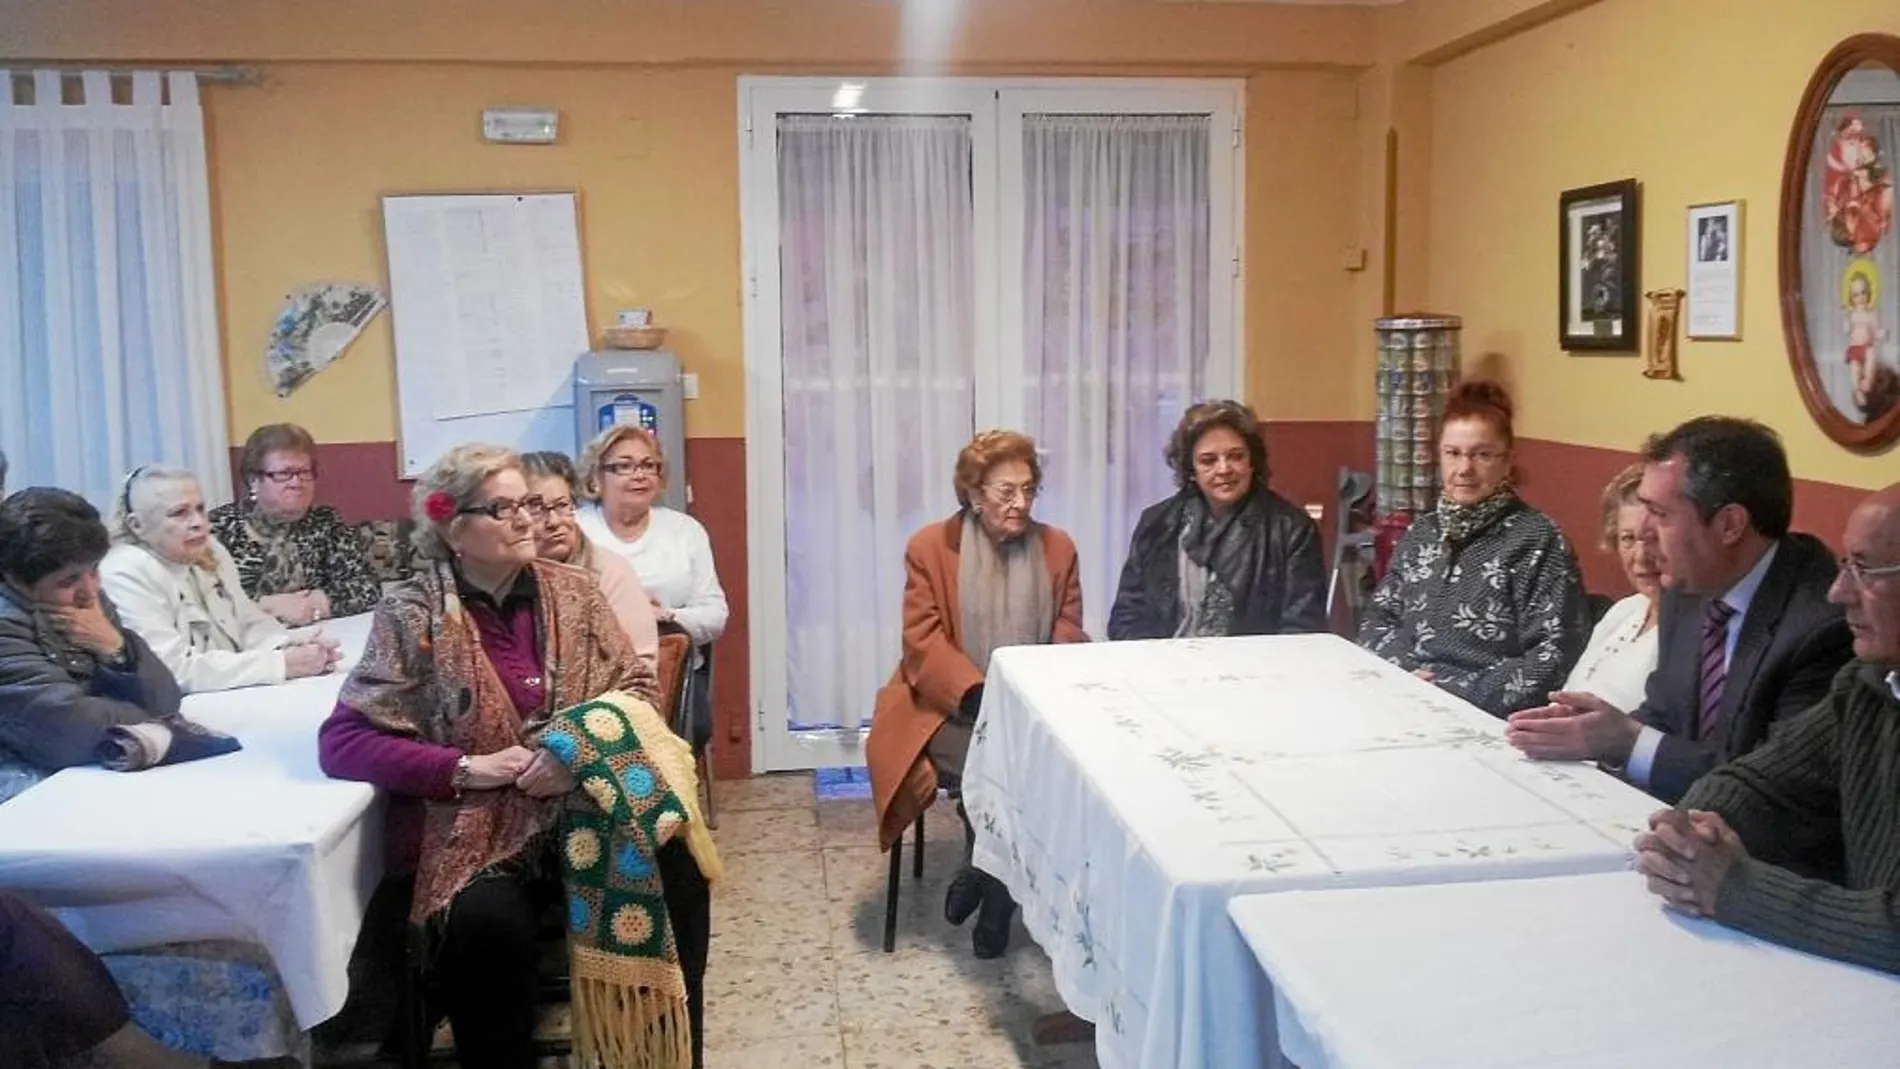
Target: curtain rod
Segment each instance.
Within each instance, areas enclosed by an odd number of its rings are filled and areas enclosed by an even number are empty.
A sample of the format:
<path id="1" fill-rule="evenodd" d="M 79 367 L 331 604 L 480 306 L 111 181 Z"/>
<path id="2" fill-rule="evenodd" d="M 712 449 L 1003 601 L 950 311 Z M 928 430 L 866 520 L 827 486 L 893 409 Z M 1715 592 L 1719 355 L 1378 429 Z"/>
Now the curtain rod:
<path id="1" fill-rule="evenodd" d="M 136 71 L 157 70 L 161 72 L 182 71 L 193 73 L 201 84 L 255 87 L 264 84 L 264 76 L 261 70 L 252 66 L 229 65 L 214 67 L 198 67 L 157 64 L 147 67 L 136 67 L 117 65 L 74 67 L 62 64 L 35 64 L 30 61 L 6 61 L 7 67 L 14 78 L 30 78 L 36 70 L 57 69 L 63 80 L 78 81 L 85 72 L 101 70 L 110 75 L 130 75 Z"/>

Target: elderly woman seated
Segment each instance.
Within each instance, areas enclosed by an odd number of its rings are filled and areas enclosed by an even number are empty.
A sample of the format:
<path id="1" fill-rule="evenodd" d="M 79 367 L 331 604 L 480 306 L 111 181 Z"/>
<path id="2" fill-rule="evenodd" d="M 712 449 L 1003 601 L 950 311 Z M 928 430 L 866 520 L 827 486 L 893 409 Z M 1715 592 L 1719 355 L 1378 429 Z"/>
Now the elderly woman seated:
<path id="1" fill-rule="evenodd" d="M 536 559 L 535 527 L 546 501 L 530 494 L 518 455 L 497 445 L 464 445 L 451 451 L 416 482 L 416 543 L 426 567 L 391 591 L 376 608 L 367 647 L 319 736 L 320 761 L 328 775 L 376 784 L 395 795 L 388 834 L 401 866 L 416 872 L 410 919 L 429 927 L 460 1063 L 472 1069 L 531 1069 L 537 1062 L 532 1038 L 539 918 L 549 905 L 566 903 L 575 1035 L 581 1051 L 626 1050 L 628 1064 L 671 1066 L 700 1063 L 701 989 L 709 944 L 709 880 L 718 878 L 718 860 L 698 812 L 692 754 L 652 710 L 658 687 L 588 572 Z"/>
<path id="2" fill-rule="evenodd" d="M 579 483 L 574 466 L 565 454 L 544 451 L 523 454 L 522 461 L 529 494 L 542 500 L 544 509 L 536 525 L 537 552 L 540 558 L 581 568 L 592 575 L 639 656 L 657 670 L 659 635 L 654 606 L 631 565 L 618 555 L 599 551 L 580 528 L 576 518 L 576 495 Z"/>
<path id="3" fill-rule="evenodd" d="M 934 798 L 940 782 L 959 781 L 982 698 L 991 652 L 1007 646 L 1085 641 L 1077 553 L 1070 535 L 1030 518 L 1041 478 L 1033 440 L 1013 431 L 991 431 L 978 435 L 957 457 L 954 480 L 959 512 L 914 534 L 907 547 L 901 662 L 891 680 L 878 693 L 866 752 L 883 849 L 888 849 Z M 1006 952 L 1014 903 L 1000 881 L 967 865 L 974 832 L 960 803 L 966 830 L 966 865 L 946 896 L 945 914 L 954 925 L 979 912 L 971 940 L 977 958 L 994 958 Z"/>
<path id="4" fill-rule="evenodd" d="M 1641 535 L 1646 509 L 1637 497 L 1644 466 L 1638 462 L 1622 470 L 1604 490 L 1602 500 L 1603 546 L 1616 554 L 1633 593 L 1614 603 L 1597 623 L 1582 654 L 1561 690 L 1593 692 L 1620 709 L 1634 709 L 1642 704 L 1647 679 L 1658 663 L 1659 652 L 1657 626 L 1661 581 L 1654 543 Z"/>
<path id="5" fill-rule="evenodd" d="M 0 798 L 12 796 L 46 772 L 99 761 L 111 728 L 176 719 L 181 691 L 165 665 L 135 633 L 120 627 L 112 604 L 102 595 L 97 567 L 109 548 L 108 534 L 96 510 L 81 497 L 63 490 L 31 487 L 0 502 Z"/>
<path id="6" fill-rule="evenodd" d="M 99 567 L 104 587 L 129 627 L 139 633 L 188 694 L 266 684 L 329 672 L 338 659 L 337 645 L 316 634 L 293 635 L 245 593 L 231 556 L 211 534 L 198 479 L 182 468 L 151 465 L 133 470 L 123 483 L 113 527 L 114 545 Z"/>
<path id="7" fill-rule="evenodd" d="M 619 555 L 631 565 L 651 598 L 659 621 L 678 623 L 698 648 L 714 641 L 724 632 L 730 608 L 715 569 L 711 545 L 705 528 L 692 516 L 658 504 L 668 482 L 668 471 L 657 436 L 641 427 L 622 425 L 609 428 L 589 443 L 582 457 L 583 492 L 597 503 L 579 512 L 579 526 L 599 550 Z"/>
<path id="8" fill-rule="evenodd" d="M 1511 399 L 1500 385 L 1485 380 L 1461 383 L 1447 400 L 1439 441 L 1441 494 L 1435 510 L 1418 516 L 1400 540 L 1386 574 L 1369 603 L 1358 641 L 1371 651 L 1499 717 L 1545 702 L 1567 675 L 1590 631 L 1576 556 L 1555 523 L 1517 497 L 1512 478 L 1514 440 Z"/>
<path id="9" fill-rule="evenodd" d="M 314 442 L 307 430 L 293 424 L 270 424 L 256 429 L 246 442 L 240 467 L 248 490 L 247 500 L 219 506 L 209 514 L 213 533 L 234 559 L 244 591 L 266 611 L 287 625 L 311 624 L 326 618 L 368 612 L 380 597 L 382 589 L 357 534 L 329 507 L 314 504 L 317 479 Z"/>
<path id="10" fill-rule="evenodd" d="M 1164 453 L 1177 481 L 1178 493 L 1144 511 L 1137 524 L 1107 626 L 1111 640 L 1325 631 L 1325 580 L 1319 536 L 1311 517 L 1269 489 L 1266 447 L 1252 409 L 1232 400 L 1196 403 L 1185 412 Z"/>

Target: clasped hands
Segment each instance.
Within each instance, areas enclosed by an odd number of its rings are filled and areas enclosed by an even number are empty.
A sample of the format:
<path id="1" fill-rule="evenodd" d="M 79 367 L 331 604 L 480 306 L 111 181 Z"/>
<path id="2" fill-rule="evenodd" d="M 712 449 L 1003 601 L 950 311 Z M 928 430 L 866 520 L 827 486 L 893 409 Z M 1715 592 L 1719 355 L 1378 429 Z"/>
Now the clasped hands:
<path id="1" fill-rule="evenodd" d="M 1649 890 L 1663 899 L 1667 907 L 1698 917 L 1714 917 L 1721 884 L 1733 866 L 1749 857 L 1739 836 L 1720 815 L 1710 811 L 1665 809 L 1650 816 L 1650 830 L 1636 837 L 1636 869 L 1645 875 Z"/>
<path id="2" fill-rule="evenodd" d="M 1540 760 L 1594 760 L 1618 766 L 1626 764 L 1641 730 L 1641 723 L 1595 695 L 1584 692 L 1557 691 L 1549 695 L 1551 704 L 1515 712 L 1506 718 L 1506 741 L 1529 757 Z"/>
<path id="3" fill-rule="evenodd" d="M 312 624 L 330 616 L 331 606 L 326 593 L 320 589 L 312 589 L 264 596 L 257 599 L 258 605 L 287 626 L 294 626 Z"/>
<path id="4" fill-rule="evenodd" d="M 568 793 L 576 788 L 577 782 L 567 768 L 547 750 L 532 750 L 516 745 L 488 754 L 470 757 L 466 786 L 475 790 L 491 790 L 512 786 L 534 798 L 548 798 Z"/>

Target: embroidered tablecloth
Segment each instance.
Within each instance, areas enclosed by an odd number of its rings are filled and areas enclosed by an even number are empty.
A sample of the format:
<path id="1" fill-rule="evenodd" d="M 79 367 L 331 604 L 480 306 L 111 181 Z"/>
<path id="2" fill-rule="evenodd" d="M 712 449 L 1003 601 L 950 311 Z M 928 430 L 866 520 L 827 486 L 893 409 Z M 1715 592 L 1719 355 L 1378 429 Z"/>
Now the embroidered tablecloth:
<path id="1" fill-rule="evenodd" d="M 1543 1069 L 1682 1069 L 1686 1067 L 1888 1069 L 1900 1060 L 1900 979 L 1778 947 L 1710 923 L 1666 911 L 1634 872 L 1530 880 L 1247 896 L 1236 899 L 1229 910 L 1273 982 L 1283 1052 L 1302 1069 L 1407 1069 L 1420 1066 L 1496 1069 L 1533 1065 Z"/>
<path id="2" fill-rule="evenodd" d="M 977 827 L 976 864 L 1005 881 L 1022 907 L 1025 926 L 1052 958 L 1057 988 L 1072 1012 L 1097 1024 L 1097 1054 L 1105 1069 L 1270 1065 L 1275 1050 L 1270 989 L 1226 911 L 1234 895 L 1299 889 L 1453 882 L 1617 870 L 1630 864 L 1630 843 L 1659 803 L 1587 765 L 1529 762 L 1503 743 L 1503 722 L 1331 635 L 1009 648 L 994 654 L 964 778 L 965 802 Z"/>
<path id="3" fill-rule="evenodd" d="M 346 658 L 337 673 L 275 686 L 189 696 L 183 714 L 242 740 L 244 750 L 214 759 L 126 774 L 88 768 L 62 770 L 0 805 L 0 884 L 52 910 L 81 940 L 100 953 L 136 950 L 174 943 L 214 940 L 261 945 L 267 951 L 301 1027 L 309 1028 L 340 1010 L 347 994 L 347 965 L 360 924 L 383 867 L 380 806 L 369 785 L 328 780 L 318 766 L 315 732 L 334 704 L 346 670 L 361 653 L 371 619 L 366 615 L 325 624 L 325 632 L 341 641 Z"/>

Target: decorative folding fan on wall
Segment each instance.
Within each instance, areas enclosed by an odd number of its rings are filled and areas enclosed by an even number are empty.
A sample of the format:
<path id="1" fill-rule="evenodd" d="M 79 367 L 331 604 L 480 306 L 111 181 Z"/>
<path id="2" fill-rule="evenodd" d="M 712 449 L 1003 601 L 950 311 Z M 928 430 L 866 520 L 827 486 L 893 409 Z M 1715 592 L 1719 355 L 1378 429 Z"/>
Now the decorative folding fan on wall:
<path id="1" fill-rule="evenodd" d="M 266 369 L 278 397 L 285 397 L 341 355 L 368 322 L 386 306 L 386 295 L 378 289 L 350 282 L 324 282 L 303 287 L 289 295 L 275 322 L 265 355 Z"/>

